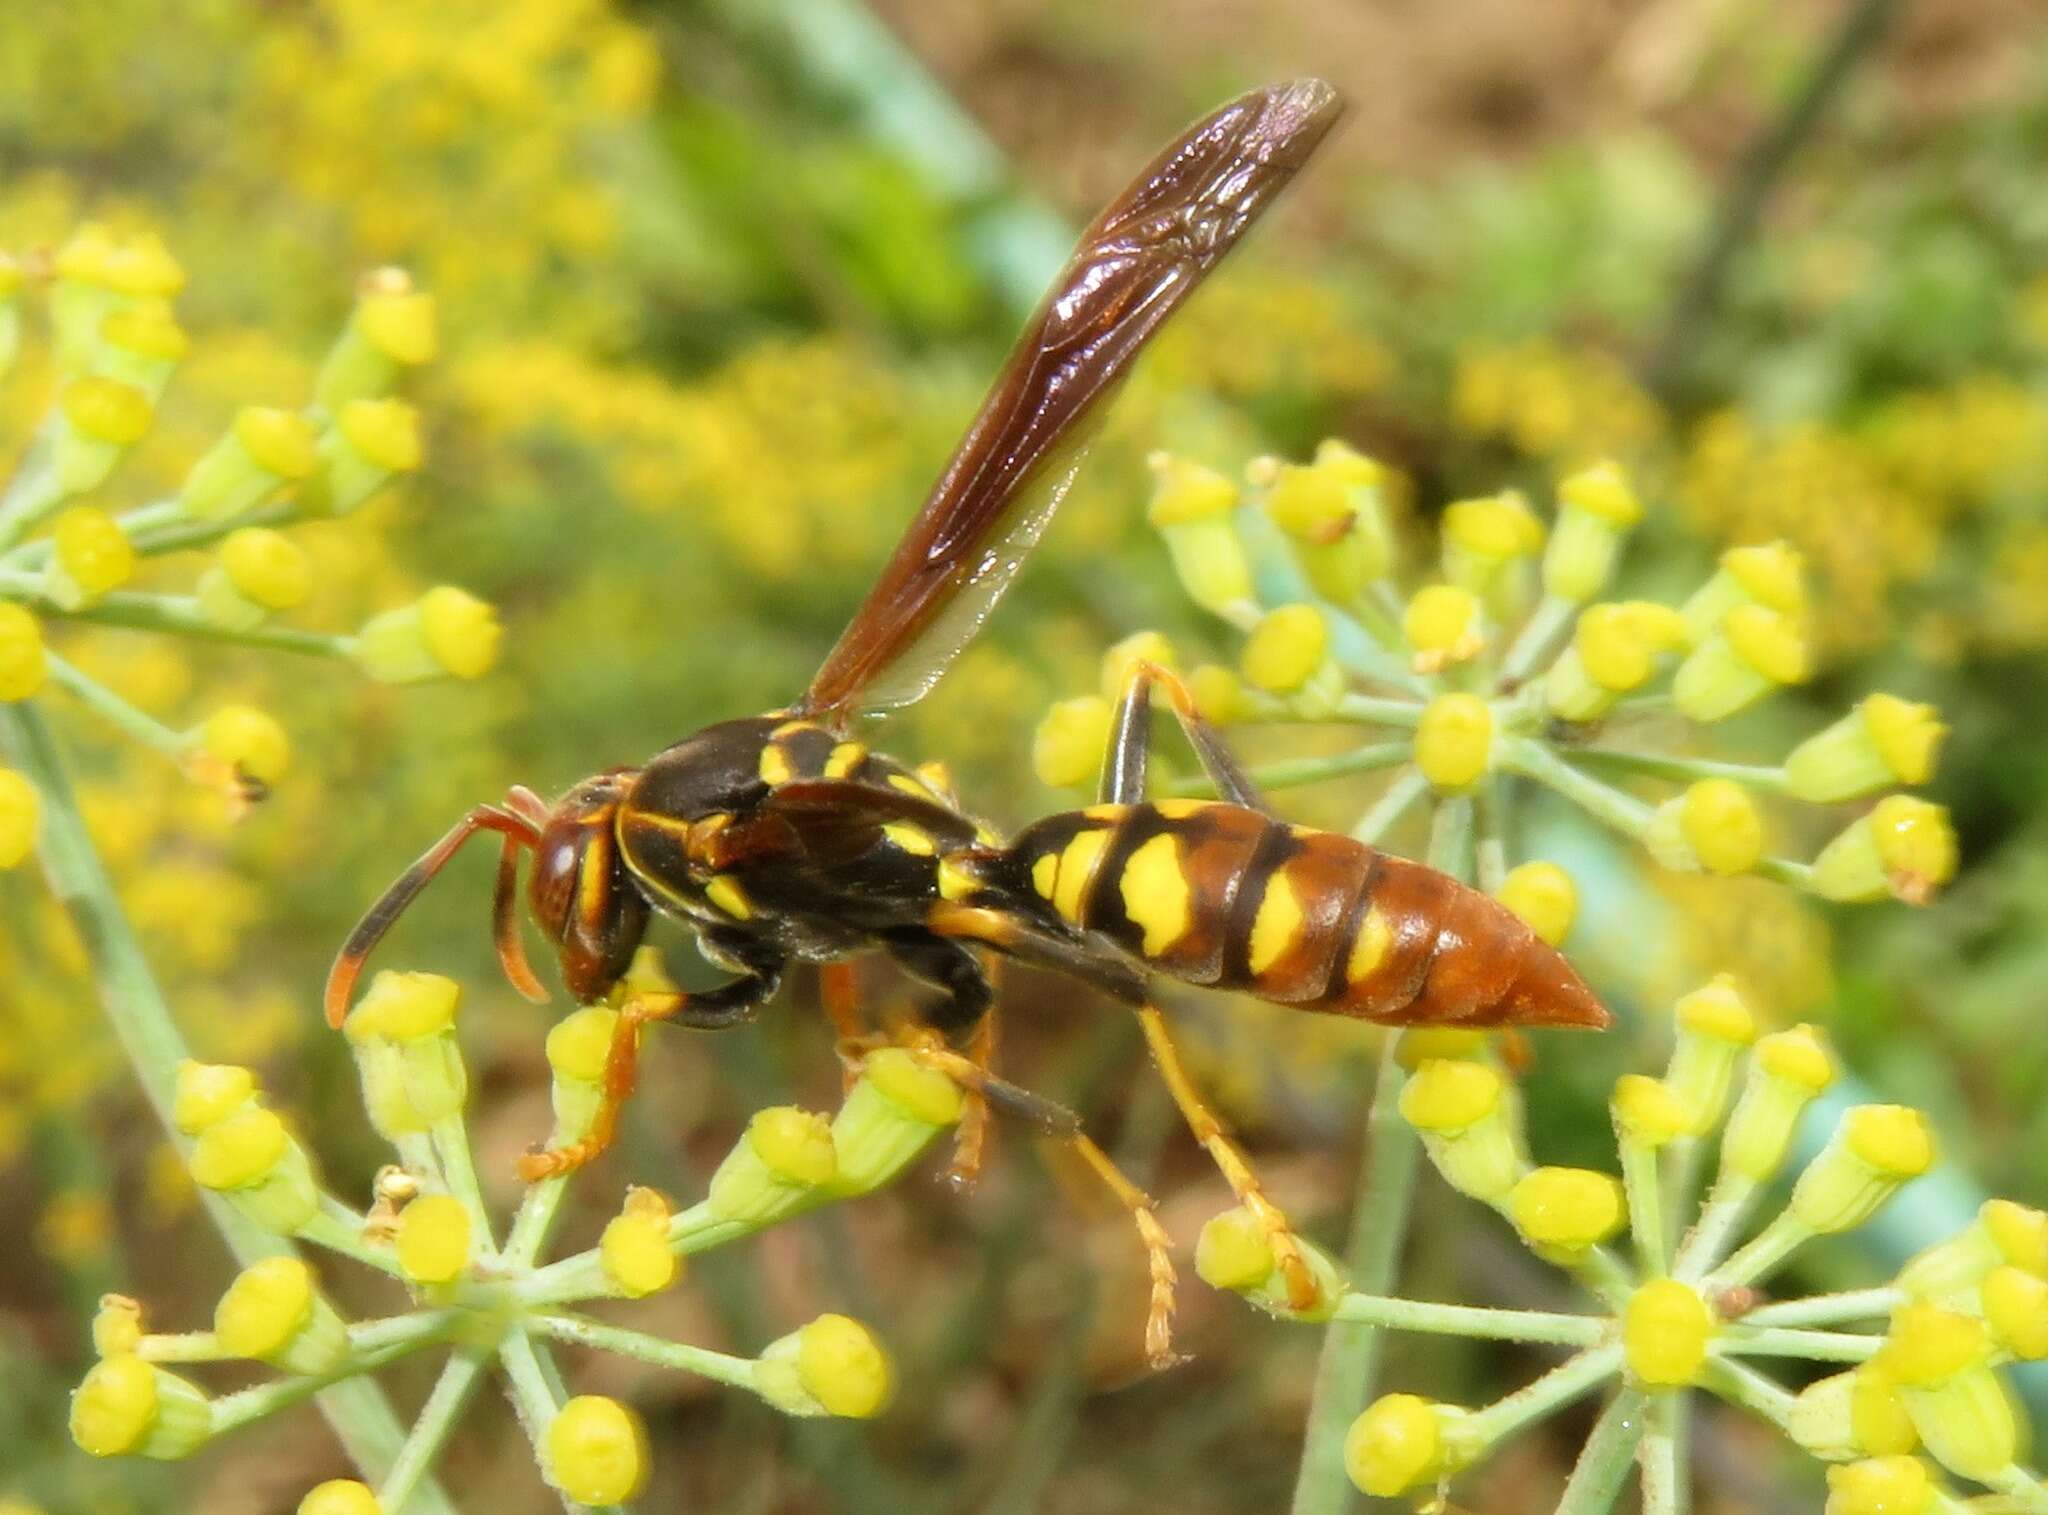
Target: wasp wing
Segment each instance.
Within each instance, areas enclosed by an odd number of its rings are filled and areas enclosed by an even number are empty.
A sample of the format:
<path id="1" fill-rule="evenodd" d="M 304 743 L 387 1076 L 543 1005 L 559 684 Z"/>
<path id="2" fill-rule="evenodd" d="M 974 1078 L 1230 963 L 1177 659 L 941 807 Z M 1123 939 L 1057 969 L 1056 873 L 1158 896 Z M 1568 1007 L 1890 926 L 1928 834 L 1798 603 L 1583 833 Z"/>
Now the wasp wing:
<path id="1" fill-rule="evenodd" d="M 1266 87 L 1237 98 L 1186 130 L 1088 228 L 1044 304 L 1028 323 L 948 467 L 798 705 L 802 713 L 830 717 L 912 703 L 926 693 L 986 619 L 1059 503 L 1073 474 L 1089 424 L 1144 345 L 1300 169 L 1337 119 L 1342 104 L 1331 85 L 1309 78 Z"/>
<path id="2" fill-rule="evenodd" d="M 774 863 L 831 866 L 858 858 L 884 839 L 884 827 L 897 824 L 912 825 L 947 848 L 971 845 L 976 839 L 975 823 L 940 802 L 891 788 L 849 780 L 796 779 L 775 787 L 740 820 L 708 837 L 694 859 L 715 871 Z"/>

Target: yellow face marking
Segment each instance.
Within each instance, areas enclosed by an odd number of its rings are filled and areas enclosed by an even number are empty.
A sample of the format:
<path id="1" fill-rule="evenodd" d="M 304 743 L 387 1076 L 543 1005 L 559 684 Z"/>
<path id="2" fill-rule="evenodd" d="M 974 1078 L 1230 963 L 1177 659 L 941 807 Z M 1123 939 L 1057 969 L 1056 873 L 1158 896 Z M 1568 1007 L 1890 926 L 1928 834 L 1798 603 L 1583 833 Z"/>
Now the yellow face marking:
<path id="1" fill-rule="evenodd" d="M 1248 950 L 1248 965 L 1254 974 L 1263 974 L 1277 962 L 1298 937 L 1303 921 L 1303 914 L 1292 884 L 1284 868 L 1274 872 L 1269 879 L 1253 925 Z"/>
<path id="2" fill-rule="evenodd" d="M 771 743 L 762 749 L 759 761 L 759 778 L 771 786 L 777 786 L 789 782 L 794 773 L 787 755 L 781 748 Z"/>
<path id="3" fill-rule="evenodd" d="M 781 739 L 797 733 L 820 729 L 812 722 L 800 718 L 779 724 L 770 733 L 771 739 Z"/>
<path id="4" fill-rule="evenodd" d="M 1032 879 L 1035 890 L 1043 898 L 1050 900 L 1054 894 L 1059 858 L 1059 853 L 1047 852 L 1035 859 L 1032 868 Z"/>
<path id="5" fill-rule="evenodd" d="M 1346 967 L 1347 984 L 1356 984 L 1374 972 L 1384 960 L 1391 945 L 1393 935 L 1391 927 L 1382 911 L 1373 906 L 1361 922 Z"/>
<path id="6" fill-rule="evenodd" d="M 932 760 L 917 766 L 916 771 L 919 778 L 932 793 L 949 800 L 956 794 L 949 767 L 942 760 Z"/>
<path id="7" fill-rule="evenodd" d="M 1191 889 L 1183 871 L 1174 837 L 1163 832 L 1144 843 L 1131 854 L 1123 869 L 1119 884 L 1126 915 L 1143 930 L 1141 949 L 1145 956 L 1158 956 L 1183 935 L 1191 922 Z"/>
<path id="8" fill-rule="evenodd" d="M 579 872 L 577 905 L 579 916 L 586 924 L 595 925 L 603 920 L 610 877 L 608 843 L 601 839 L 594 839 L 584 853 Z"/>
<path id="9" fill-rule="evenodd" d="M 1070 922 L 1078 923 L 1084 896 L 1109 842 L 1111 832 L 1106 828 L 1083 831 L 1076 834 L 1059 856 L 1052 902 L 1059 915 Z"/>
<path id="10" fill-rule="evenodd" d="M 944 858 L 939 862 L 937 870 L 937 884 L 941 897 L 950 901 L 959 901 L 971 897 L 980 887 L 980 882 L 951 858 Z M 1049 861 L 1052 855 L 1048 854 L 1042 861 Z"/>
<path id="11" fill-rule="evenodd" d="M 921 799 L 931 799 L 935 797 L 920 781 L 906 775 L 898 774 L 890 774 L 888 780 L 889 784 L 903 792 Z"/>
<path id="12" fill-rule="evenodd" d="M 824 769 L 824 777 L 831 779 L 844 779 L 865 760 L 869 750 L 864 744 L 849 741 L 838 744 L 830 754 Z"/>
<path id="13" fill-rule="evenodd" d="M 1215 800 L 1184 798 L 1168 798 L 1155 801 L 1152 806 L 1161 816 L 1173 820 L 1185 819 L 1217 804 Z"/>
<path id="14" fill-rule="evenodd" d="M 936 846 L 931 836 L 922 829 L 907 823 L 893 823 L 882 826 L 883 836 L 902 851 L 916 856 L 927 857 L 935 854 Z"/>
<path id="15" fill-rule="evenodd" d="M 725 914 L 739 920 L 749 920 L 753 913 L 750 901 L 739 884 L 728 876 L 721 875 L 711 879 L 705 888 L 705 894 L 710 903 Z"/>

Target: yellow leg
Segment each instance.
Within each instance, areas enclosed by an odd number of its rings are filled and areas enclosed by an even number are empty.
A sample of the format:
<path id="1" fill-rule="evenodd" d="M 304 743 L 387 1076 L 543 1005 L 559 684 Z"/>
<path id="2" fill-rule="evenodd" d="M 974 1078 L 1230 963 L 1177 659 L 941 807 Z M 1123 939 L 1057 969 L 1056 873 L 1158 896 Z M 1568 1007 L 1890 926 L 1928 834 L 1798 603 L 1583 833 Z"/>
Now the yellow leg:
<path id="1" fill-rule="evenodd" d="M 992 1083 L 1002 1090 L 998 1103 L 1035 1123 L 1049 1135 L 1070 1145 L 1106 1186 L 1131 1217 L 1147 1253 L 1151 1289 L 1144 1337 L 1148 1362 L 1156 1371 L 1171 1367 L 1182 1361 L 1171 1345 L 1177 1276 L 1168 1240 L 1149 1195 L 1132 1183 L 1093 1141 L 1080 1131 L 1078 1118 L 1064 1108 L 994 1078 L 976 1062 L 945 1047 L 935 1033 L 913 1027 L 901 1042 L 925 1065 L 955 1080 L 963 1089 L 986 1096 Z"/>
<path id="2" fill-rule="evenodd" d="M 518 1161 L 519 1175 L 529 1183 L 571 1173 L 606 1151 L 615 1141 L 620 1113 L 636 1087 L 640 1028 L 646 1024 L 672 1016 L 689 1003 L 690 996 L 682 993 L 649 993 L 630 996 L 619 1011 L 607 1052 L 601 1101 L 589 1130 L 578 1140 L 556 1148 L 524 1154 Z"/>
<path id="3" fill-rule="evenodd" d="M 1217 1117 L 1210 1111 L 1186 1073 L 1159 1011 L 1148 1003 L 1137 1012 L 1149 1048 L 1175 1102 L 1199 1144 L 1211 1155 L 1239 1202 L 1258 1220 L 1267 1233 L 1273 1256 L 1287 1281 L 1290 1306 L 1298 1310 L 1310 1309 L 1317 1303 L 1319 1290 L 1297 1240 L 1285 1216 L 1266 1195 L 1249 1162 L 1229 1138 Z"/>
<path id="4" fill-rule="evenodd" d="M 957 1130 L 953 1155 L 945 1175 L 946 1182 L 956 1190 L 967 1190 L 976 1183 L 984 1163 L 991 1128 L 987 1100 L 982 1088 L 969 1088 L 967 1092 L 967 1105 Z M 997 1008 L 992 1004 L 972 1032 L 966 1054 L 970 1061 L 985 1073 L 992 1073 L 997 1044 Z M 993 986 L 996 981 L 1000 960 L 989 958 L 985 963 Z"/>

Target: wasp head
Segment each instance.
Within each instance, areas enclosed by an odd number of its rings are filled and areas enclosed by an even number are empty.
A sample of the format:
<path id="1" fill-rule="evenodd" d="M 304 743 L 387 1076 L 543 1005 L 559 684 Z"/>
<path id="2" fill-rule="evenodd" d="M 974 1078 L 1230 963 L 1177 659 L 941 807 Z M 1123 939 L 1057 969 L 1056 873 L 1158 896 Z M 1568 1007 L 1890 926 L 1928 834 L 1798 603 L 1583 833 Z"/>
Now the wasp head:
<path id="1" fill-rule="evenodd" d="M 580 1003 L 599 998 L 623 975 L 645 932 L 650 909 L 626 871 L 616 841 L 615 819 L 630 773 L 616 772 L 587 779 L 570 790 L 547 814 L 538 831 L 535 862 L 529 883 L 529 901 L 537 923 L 556 949 L 567 989 Z"/>

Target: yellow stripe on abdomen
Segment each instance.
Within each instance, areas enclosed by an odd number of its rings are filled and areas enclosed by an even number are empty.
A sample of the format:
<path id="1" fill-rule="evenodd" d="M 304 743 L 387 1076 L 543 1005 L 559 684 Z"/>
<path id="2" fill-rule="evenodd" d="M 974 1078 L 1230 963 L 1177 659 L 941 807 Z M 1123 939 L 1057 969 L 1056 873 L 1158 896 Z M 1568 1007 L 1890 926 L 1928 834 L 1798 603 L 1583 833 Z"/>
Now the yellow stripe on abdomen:
<path id="1" fill-rule="evenodd" d="M 1181 864 L 1177 839 L 1171 832 L 1162 832 L 1143 843 L 1125 860 L 1118 883 L 1126 917 L 1142 931 L 1141 952 L 1154 958 L 1169 948 L 1189 929 L 1193 892 Z"/>

